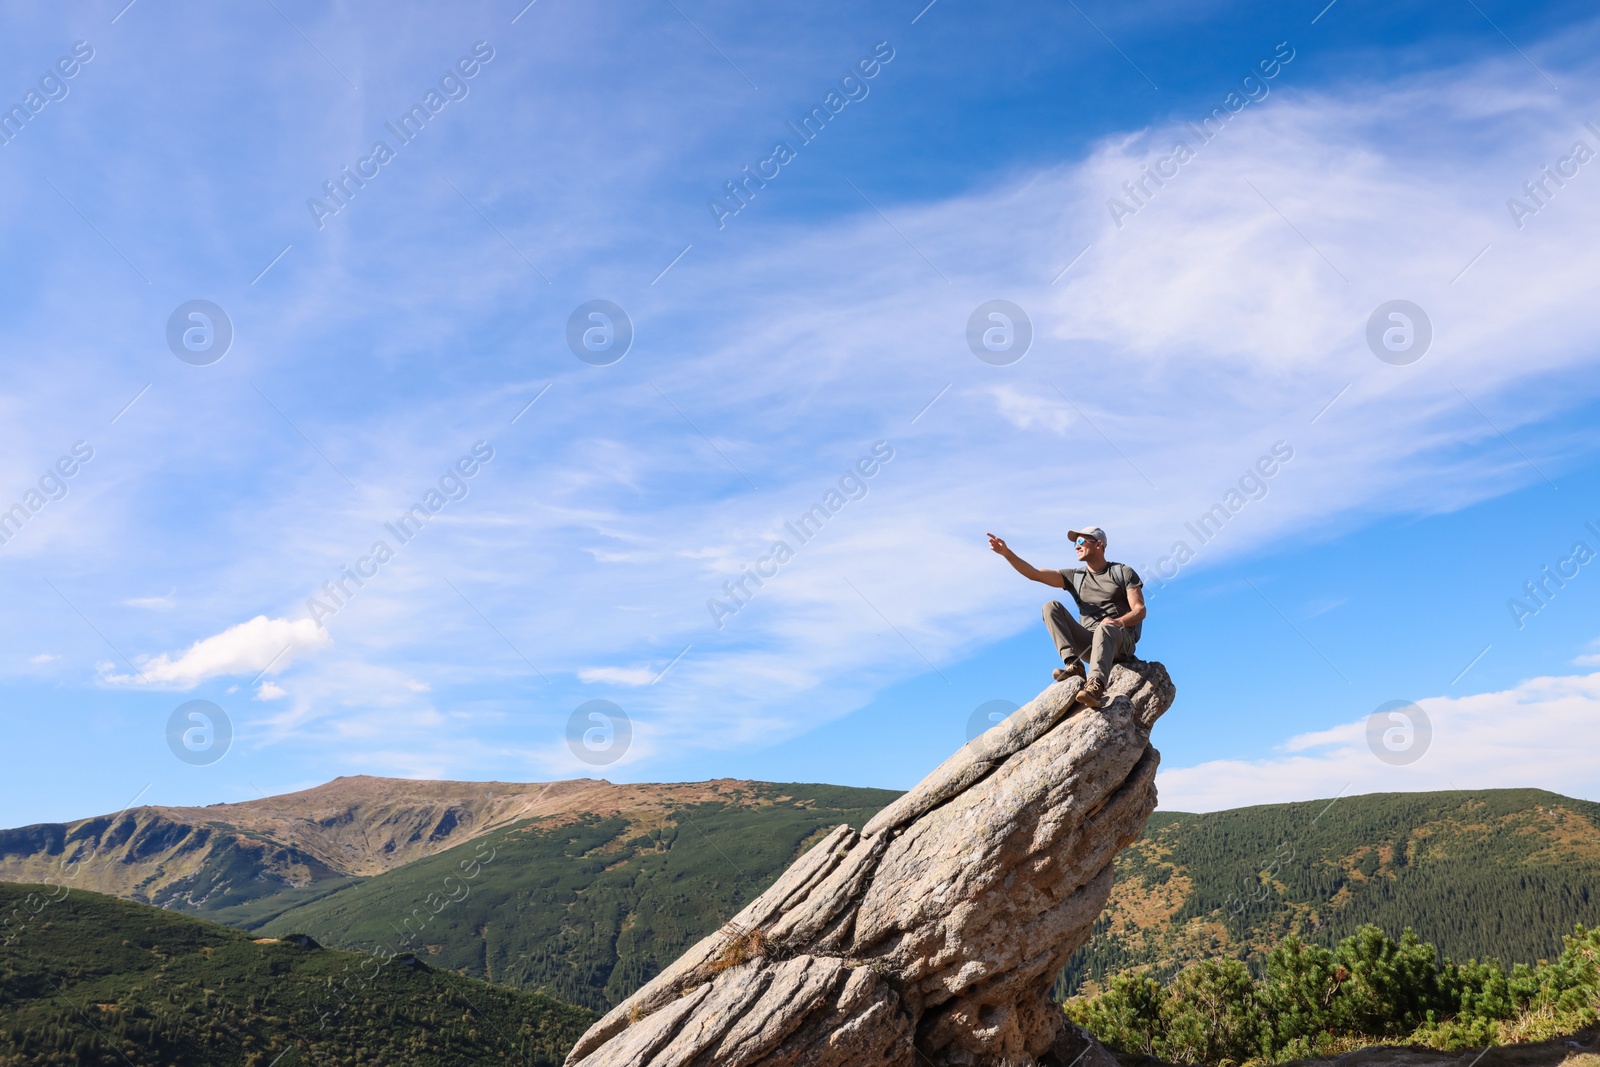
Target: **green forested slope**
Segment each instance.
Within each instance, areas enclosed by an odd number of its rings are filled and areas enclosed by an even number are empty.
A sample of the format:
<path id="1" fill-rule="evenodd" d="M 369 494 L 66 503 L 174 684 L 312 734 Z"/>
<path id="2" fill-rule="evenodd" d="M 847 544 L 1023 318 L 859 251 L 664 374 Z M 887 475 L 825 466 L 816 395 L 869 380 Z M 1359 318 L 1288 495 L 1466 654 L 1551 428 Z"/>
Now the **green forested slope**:
<path id="1" fill-rule="evenodd" d="M 400 958 L 385 962 L 308 943 L 260 942 L 237 930 L 144 905 L 91 893 L 0 883 L 0 913 L 11 917 L 0 952 L 0 1067 L 198 1067 L 376 1063 L 422 1067 L 465 1067 L 512 1062 L 555 1066 L 594 1018 L 592 1013 L 536 995 L 499 988 Z"/>
<path id="2" fill-rule="evenodd" d="M 1497 957 L 1509 964 L 1555 957 L 1575 922 L 1600 923 L 1600 806 L 1533 789 L 1416 794 L 1383 794 L 1201 814 L 1155 813 L 1142 839 L 1117 858 L 1117 885 L 1093 940 L 1074 957 L 1056 991 L 1061 995 L 1093 988 L 1106 974 L 1151 966 L 1164 975 L 1188 959 L 1230 955 L 1256 963 L 1291 930 L 1315 944 L 1332 945 L 1365 923 L 1396 931 L 1409 927 L 1454 959 Z M 744 783 L 722 802 L 682 807 L 652 825 L 597 815 L 569 823 L 529 822 L 375 878 L 288 912 L 263 928 L 265 932 L 300 932 L 342 946 L 408 948 L 432 964 L 601 1010 L 615 1004 L 732 915 L 770 882 L 826 827 L 846 821 L 858 826 L 895 793 L 835 787 Z M 474 880 L 462 877 L 475 856 L 485 857 Z"/>
<path id="3" fill-rule="evenodd" d="M 859 827 L 897 792 L 820 785 L 740 783 L 721 801 L 682 806 L 652 821 L 596 815 L 567 820 L 531 820 L 379 876 L 281 915 L 262 928 L 263 934 L 302 932 L 326 943 L 365 949 L 375 945 L 409 949 L 431 964 L 604 1011 L 670 964 L 683 950 L 727 920 L 770 883 L 820 834 L 843 821 Z"/>
<path id="4" fill-rule="evenodd" d="M 1160 976 L 1193 957 L 1232 956 L 1259 963 L 1266 950 L 1291 931 L 1313 944 L 1331 946 L 1367 923 L 1395 932 L 1409 926 L 1453 960 L 1493 957 L 1508 963 L 1554 959 L 1575 922 L 1600 922 L 1600 805 L 1526 789 L 1371 795 L 1325 801 L 1261 806 L 1200 815 L 1157 812 L 1140 841 L 1117 857 L 1117 886 L 1092 940 L 1074 957 L 1057 992 L 1070 993 L 1129 967 L 1151 965 Z"/>

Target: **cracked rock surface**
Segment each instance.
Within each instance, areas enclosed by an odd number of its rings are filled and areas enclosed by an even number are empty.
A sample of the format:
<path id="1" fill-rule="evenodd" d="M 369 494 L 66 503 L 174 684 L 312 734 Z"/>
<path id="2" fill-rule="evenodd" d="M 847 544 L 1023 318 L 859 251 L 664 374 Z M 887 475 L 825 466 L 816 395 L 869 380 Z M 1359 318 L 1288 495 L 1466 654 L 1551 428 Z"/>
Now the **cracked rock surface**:
<path id="1" fill-rule="evenodd" d="M 1154 777 L 1160 754 L 1149 744 L 1150 729 L 1174 700 L 1175 688 L 1161 664 L 1130 659 L 1114 668 L 1100 710 L 1073 704 L 1081 680 L 1057 683 L 949 759 L 857 831 L 842 824 L 804 854 L 763 894 L 595 1024 L 570 1052 L 566 1067 L 1066 1067 L 1065 1051 L 1083 1043 L 1048 996 L 1053 981 L 1072 953 L 1085 942 L 1111 891 L 1113 857 L 1138 837 L 1156 803 Z"/>

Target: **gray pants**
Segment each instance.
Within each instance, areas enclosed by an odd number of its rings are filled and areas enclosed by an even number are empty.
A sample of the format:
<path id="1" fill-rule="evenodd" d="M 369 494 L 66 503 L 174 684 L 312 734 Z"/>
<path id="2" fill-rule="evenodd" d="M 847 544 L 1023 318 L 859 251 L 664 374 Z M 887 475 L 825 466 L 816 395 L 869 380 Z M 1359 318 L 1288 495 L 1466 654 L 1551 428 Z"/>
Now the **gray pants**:
<path id="1" fill-rule="evenodd" d="M 1075 661 L 1084 660 L 1088 681 L 1098 680 L 1104 686 L 1115 661 L 1133 655 L 1136 641 L 1128 628 L 1099 625 L 1085 627 L 1058 601 L 1048 601 L 1043 606 L 1043 619 L 1059 651 L 1064 664 L 1070 667 Z"/>

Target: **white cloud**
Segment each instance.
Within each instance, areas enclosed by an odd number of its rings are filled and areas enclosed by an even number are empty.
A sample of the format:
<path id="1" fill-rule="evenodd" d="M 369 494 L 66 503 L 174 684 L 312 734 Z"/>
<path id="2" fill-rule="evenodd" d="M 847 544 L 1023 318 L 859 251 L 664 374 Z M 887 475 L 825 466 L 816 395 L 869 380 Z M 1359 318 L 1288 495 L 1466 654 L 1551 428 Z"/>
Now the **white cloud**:
<path id="1" fill-rule="evenodd" d="M 1074 422 L 1072 413 L 1065 400 L 1051 388 L 1044 393 L 1024 392 L 1011 385 L 997 385 L 988 389 L 1001 416 L 1021 430 L 1044 429 L 1060 435 Z"/>
<path id="2" fill-rule="evenodd" d="M 406 679 L 405 684 L 406 688 L 412 692 L 417 693 L 426 693 L 431 691 L 431 687 L 426 683 L 413 679 Z"/>
<path id="3" fill-rule="evenodd" d="M 328 646 L 332 642 L 326 631 L 310 620 L 270 619 L 262 614 L 195 643 L 179 654 L 166 653 L 140 659 L 137 675 L 107 675 L 107 681 L 123 684 L 172 684 L 182 688 L 189 688 L 209 678 L 233 674 L 255 674 L 266 670 L 280 672 L 297 653 Z"/>
<path id="4" fill-rule="evenodd" d="M 602 683 L 629 686 L 645 686 L 651 684 L 659 672 L 643 667 L 622 668 L 618 667 L 604 667 L 579 670 L 578 675 L 580 681 L 587 683 Z"/>
<path id="5" fill-rule="evenodd" d="M 46 664 L 60 659 L 59 655 L 47 653 L 41 653 L 30 657 L 29 662 L 35 664 Z"/>
<path id="6" fill-rule="evenodd" d="M 269 701 L 279 699 L 287 695 L 287 691 L 275 683 L 269 680 L 262 683 L 257 690 L 256 699 L 262 701 Z"/>
<path id="7" fill-rule="evenodd" d="M 1509 690 L 1456 698 L 1434 697 L 1415 702 L 1429 719 L 1432 733 L 1428 747 L 1414 763 L 1396 766 L 1380 760 L 1368 746 L 1366 719 L 1292 737 L 1281 746 L 1286 755 L 1253 760 L 1216 760 L 1191 767 L 1162 769 L 1157 777 L 1162 809 L 1205 812 L 1246 805 L 1316 799 L 1375 792 L 1526 787 L 1530 784 L 1575 797 L 1600 800 L 1591 746 L 1573 740 L 1593 736 L 1595 720 L 1600 719 L 1600 674 L 1533 678 Z"/>
<path id="8" fill-rule="evenodd" d="M 166 595 L 160 596 L 129 598 L 122 601 L 125 606 L 144 608 L 152 610 L 170 610 L 176 605 L 175 590 Z"/>

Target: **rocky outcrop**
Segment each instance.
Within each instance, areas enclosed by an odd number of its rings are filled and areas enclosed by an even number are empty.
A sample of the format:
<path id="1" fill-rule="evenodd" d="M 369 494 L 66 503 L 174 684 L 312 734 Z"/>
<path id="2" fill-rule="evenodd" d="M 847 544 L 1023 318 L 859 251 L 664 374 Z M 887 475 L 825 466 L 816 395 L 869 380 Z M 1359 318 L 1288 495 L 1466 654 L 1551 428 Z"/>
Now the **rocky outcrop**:
<path id="1" fill-rule="evenodd" d="M 1156 802 L 1154 776 L 1160 755 L 1149 744 L 1150 728 L 1174 700 L 1175 689 L 1161 664 L 1131 661 L 1114 669 L 1104 707 L 1092 711 L 1072 702 L 1081 681 L 1057 683 L 951 758 L 857 831 L 840 825 L 719 931 L 703 940 L 591 1028 L 569 1054 L 567 1067 L 1024 1067 L 1095 1059 L 1049 998 L 1050 985 L 1071 954 L 1086 940 L 1112 889 L 1112 857 L 1137 838 Z"/>

